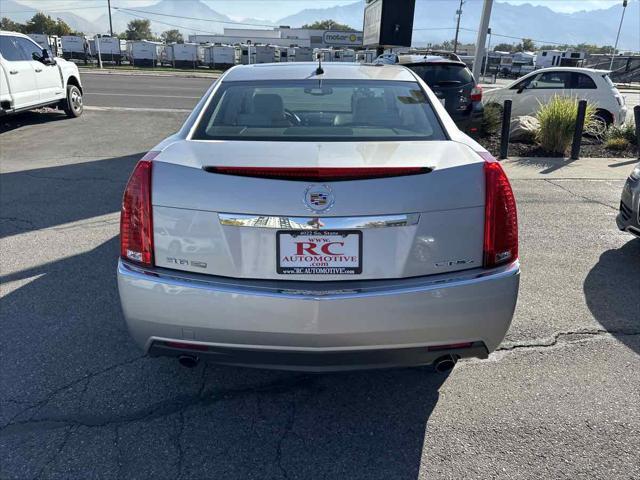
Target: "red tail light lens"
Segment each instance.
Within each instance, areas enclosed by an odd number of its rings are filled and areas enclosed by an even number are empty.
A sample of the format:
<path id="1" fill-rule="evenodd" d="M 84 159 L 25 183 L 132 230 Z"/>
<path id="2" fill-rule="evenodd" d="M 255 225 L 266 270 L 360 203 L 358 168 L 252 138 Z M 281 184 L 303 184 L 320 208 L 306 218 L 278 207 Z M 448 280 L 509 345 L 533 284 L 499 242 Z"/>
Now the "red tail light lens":
<path id="1" fill-rule="evenodd" d="M 286 180 L 311 181 L 338 181 L 371 179 L 420 174 L 429 172 L 433 169 L 426 167 L 396 167 L 332 168 L 285 167 L 205 167 L 206 171 L 214 173 L 250 177 Z"/>
<path id="2" fill-rule="evenodd" d="M 490 154 L 482 152 L 481 156 L 485 159 L 484 168 L 486 189 L 485 212 L 484 254 L 483 265 L 486 269 L 515 261 L 518 257 L 518 232 L 516 202 L 510 183 L 501 165 Z"/>
<path id="3" fill-rule="evenodd" d="M 152 160 L 160 153 L 153 151 L 145 155 L 137 164 L 128 182 L 123 198 L 121 213 L 120 232 L 121 258 L 143 265 L 153 266 L 153 230 L 151 196 Z"/>
<path id="4" fill-rule="evenodd" d="M 471 101 L 478 102 L 482 100 L 482 96 L 483 92 L 482 88 L 480 85 L 476 85 L 472 90 L 470 95 Z"/>

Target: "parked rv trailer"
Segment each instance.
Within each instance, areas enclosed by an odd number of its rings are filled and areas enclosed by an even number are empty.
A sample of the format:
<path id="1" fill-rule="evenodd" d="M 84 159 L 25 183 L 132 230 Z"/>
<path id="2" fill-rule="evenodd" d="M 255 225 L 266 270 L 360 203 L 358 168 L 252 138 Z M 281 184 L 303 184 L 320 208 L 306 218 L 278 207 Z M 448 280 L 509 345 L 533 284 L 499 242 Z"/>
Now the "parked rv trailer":
<path id="1" fill-rule="evenodd" d="M 256 63 L 256 48 L 254 45 L 240 44 L 235 46 L 235 56 L 236 58 L 235 63 L 244 65 Z M 249 57 L 249 49 L 251 53 Z"/>
<path id="2" fill-rule="evenodd" d="M 88 40 L 83 36 L 62 36 L 61 40 L 63 52 L 63 58 L 68 60 L 73 59 L 78 59 L 82 60 L 86 63 L 91 57 L 91 52 Z"/>
<path id="3" fill-rule="evenodd" d="M 356 53 L 356 61 L 360 63 L 372 63 L 376 60 L 377 56 L 377 51 L 375 50 L 361 50 Z M 389 54 L 392 55 L 396 55 L 394 54 Z"/>
<path id="4" fill-rule="evenodd" d="M 140 66 L 153 67 L 157 66 L 161 58 L 164 47 L 161 43 L 144 40 L 138 41 L 131 41 L 127 43 L 127 51 L 130 62 L 135 66 Z"/>
<path id="5" fill-rule="evenodd" d="M 229 68 L 235 64 L 235 54 L 236 50 L 235 47 L 228 45 L 209 45 L 204 47 L 204 58 L 203 63 L 211 68 L 224 69 Z"/>
<path id="6" fill-rule="evenodd" d="M 163 47 L 163 50 L 161 55 L 162 63 L 167 63 L 177 68 L 195 68 L 202 64 L 204 60 L 204 47 L 198 44 L 192 43 L 172 43 Z"/>
<path id="7" fill-rule="evenodd" d="M 280 63 L 284 63 L 292 61 L 294 56 L 294 51 L 292 47 L 276 46 L 274 54 L 274 61 Z"/>
<path id="8" fill-rule="evenodd" d="M 29 34 L 28 36 L 37 43 L 44 49 L 48 49 L 54 56 L 62 57 L 63 53 L 63 49 L 62 44 L 60 37 L 53 35 L 50 36 L 45 34 Z"/>
<path id="9" fill-rule="evenodd" d="M 329 62 L 356 62 L 356 54 L 355 50 L 351 49 L 339 49 L 319 48 L 314 50 L 314 59 L 320 54 L 322 61 Z"/>
<path id="10" fill-rule="evenodd" d="M 272 63 L 276 61 L 275 58 L 276 46 L 270 45 L 258 45 L 254 46 L 256 58 L 256 63 Z"/>
<path id="11" fill-rule="evenodd" d="M 293 47 L 293 53 L 294 61 L 299 62 L 307 62 L 313 60 L 313 50 L 309 47 Z"/>
<path id="12" fill-rule="evenodd" d="M 565 51 L 555 50 L 542 50 L 536 57 L 535 64 L 536 68 L 543 68 L 556 66 L 575 67 L 583 66 L 582 65 L 585 59 L 585 52 L 580 52 L 569 50 Z"/>
<path id="13" fill-rule="evenodd" d="M 121 40 L 116 37 L 111 37 L 104 36 L 89 40 L 89 47 L 94 57 L 97 58 L 99 53 L 103 62 L 114 62 L 120 66 L 124 56 L 123 51 L 121 48 Z"/>

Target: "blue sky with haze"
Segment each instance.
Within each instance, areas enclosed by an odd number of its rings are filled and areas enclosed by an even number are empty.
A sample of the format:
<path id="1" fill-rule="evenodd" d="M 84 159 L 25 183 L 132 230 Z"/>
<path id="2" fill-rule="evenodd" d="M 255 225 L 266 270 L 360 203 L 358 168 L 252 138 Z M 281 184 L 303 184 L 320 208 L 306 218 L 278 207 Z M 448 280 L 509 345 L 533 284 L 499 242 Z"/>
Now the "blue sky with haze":
<path id="1" fill-rule="evenodd" d="M 223 14 L 238 18 L 261 18 L 269 20 L 275 20 L 307 8 L 324 8 L 351 3 L 355 0 L 204 0 L 209 6 Z M 35 8 L 57 9 L 61 10 L 68 9 L 86 18 L 96 18 L 103 13 L 100 6 L 105 4 L 107 0 L 16 0 L 19 2 Z M 621 4 L 623 0 L 500 0 L 515 4 L 529 3 L 536 5 L 542 5 L 560 12 L 570 12 L 606 8 L 616 4 Z M 112 0 L 112 5 L 130 7 L 151 5 L 159 0 Z M 465 0 L 469 2 L 480 2 L 483 0 Z M 453 4 L 457 4 L 459 0 L 450 0 Z"/>

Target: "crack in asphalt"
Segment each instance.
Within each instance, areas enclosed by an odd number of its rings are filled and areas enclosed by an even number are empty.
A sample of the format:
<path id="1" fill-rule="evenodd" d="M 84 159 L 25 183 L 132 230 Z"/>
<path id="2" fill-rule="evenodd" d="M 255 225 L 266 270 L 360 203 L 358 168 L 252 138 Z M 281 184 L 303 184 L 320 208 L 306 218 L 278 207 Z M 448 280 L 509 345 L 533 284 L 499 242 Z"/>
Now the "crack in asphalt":
<path id="1" fill-rule="evenodd" d="M 134 363 L 141 359 L 145 358 L 145 354 L 128 360 L 118 363 L 99 371 L 90 373 L 69 382 L 51 391 L 41 400 L 31 404 L 14 415 L 11 418 L 7 423 L 0 428 L 0 432 L 12 424 L 15 419 L 31 410 L 40 408 L 47 404 L 58 394 L 64 392 L 85 380 L 87 380 L 87 385 L 85 385 L 85 389 L 86 389 L 91 378 L 106 373 L 119 367 Z M 37 411 L 37 409 L 32 416 L 33 417 Z"/>
<path id="2" fill-rule="evenodd" d="M 589 203 L 594 203 L 608 208 L 613 210 L 618 211 L 617 207 L 599 201 L 580 194 L 574 192 L 568 188 L 564 186 L 549 179 L 544 179 L 544 181 L 559 188 L 568 193 L 572 196 L 578 198 L 582 199 Z"/>
<path id="3" fill-rule="evenodd" d="M 63 428 L 71 426 L 80 426 L 88 428 L 103 427 L 114 425 L 120 425 L 166 417 L 173 414 L 180 413 L 197 406 L 209 406 L 224 401 L 228 401 L 253 395 L 272 394 L 282 394 L 302 389 L 309 389 L 313 388 L 319 377 L 306 374 L 288 378 L 240 388 L 227 389 L 213 392 L 209 395 L 180 395 L 139 409 L 125 415 L 102 416 L 98 415 L 83 415 L 71 416 L 65 415 L 36 418 L 32 417 L 26 420 L 18 421 L 11 421 L 0 429 L 1 436 L 27 432 L 37 430 Z M 54 396 L 49 394 L 48 398 Z"/>
<path id="4" fill-rule="evenodd" d="M 93 378 L 138 361 L 146 357 L 140 356 L 114 365 L 74 380 L 51 391 L 42 399 L 19 411 L 0 430 L 0 436 L 5 436 L 38 430 L 65 428 L 68 434 L 70 427 L 83 427 L 90 428 L 115 426 L 116 446 L 120 443 L 119 427 L 132 423 L 166 417 L 175 414 L 180 414 L 179 427 L 175 440 L 177 454 L 176 469 L 178 478 L 181 474 L 185 453 L 182 444 L 182 436 L 184 432 L 184 413 L 194 407 L 207 407 L 223 401 L 231 401 L 249 396 L 257 396 L 258 401 L 263 394 L 282 394 L 300 391 L 311 391 L 316 385 L 319 376 L 305 374 L 258 384 L 254 384 L 238 388 L 223 389 L 206 393 L 207 363 L 203 365 L 198 391 L 192 395 L 181 395 L 140 408 L 128 414 L 102 415 L 91 414 L 83 415 L 54 415 L 37 417 L 38 412 L 58 394 L 66 391 L 84 381 L 85 384 L 78 397 L 81 404 Z M 635 336 L 640 335 L 639 331 L 623 330 L 611 331 L 603 329 L 583 329 L 559 332 L 548 338 L 522 342 L 512 342 L 501 345 L 495 352 L 507 352 L 526 349 L 543 349 L 553 347 L 563 343 L 574 343 L 601 336 Z M 288 474 L 282 463 L 282 446 L 287 436 L 292 433 L 295 420 L 296 406 L 292 401 L 290 408 L 290 412 L 284 432 L 279 441 L 275 461 L 286 479 Z M 30 411 L 34 411 L 28 419 L 16 421 L 15 419 Z M 19 400 L 11 399 L 14 404 Z M 63 442 L 68 441 L 65 435 Z"/>
<path id="5" fill-rule="evenodd" d="M 555 346 L 561 343 L 573 343 L 583 341 L 587 338 L 601 336 L 639 336 L 640 332 L 629 330 L 618 330 L 594 329 L 582 329 L 573 331 L 557 332 L 552 336 L 546 339 L 540 339 L 524 342 L 510 342 L 504 343 L 495 350 L 497 352 L 511 351 L 519 349 L 541 349 Z"/>

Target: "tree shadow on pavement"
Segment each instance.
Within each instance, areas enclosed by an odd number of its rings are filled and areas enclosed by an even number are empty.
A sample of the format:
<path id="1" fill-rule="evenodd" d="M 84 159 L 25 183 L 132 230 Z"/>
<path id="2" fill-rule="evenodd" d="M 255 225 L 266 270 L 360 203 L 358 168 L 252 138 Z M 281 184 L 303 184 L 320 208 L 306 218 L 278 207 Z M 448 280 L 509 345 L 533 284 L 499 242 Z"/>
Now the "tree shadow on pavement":
<path id="1" fill-rule="evenodd" d="M 600 257 L 598 262 L 589 272 L 584 283 L 584 292 L 587 304 L 595 319 L 607 330 L 628 346 L 638 353 L 637 342 L 630 342 L 630 335 L 636 335 L 640 333 L 640 239 L 631 238 L 626 244 L 619 248 L 606 251 Z"/>
<path id="2" fill-rule="evenodd" d="M 179 366 L 175 359 L 147 359 L 131 340 L 120 309 L 116 281 L 116 263 L 119 251 L 117 235 L 93 249 L 11 273 L 2 272 L 3 297 L 0 312 L 2 365 L 0 377 L 0 477 L 5 478 L 203 478 L 345 478 L 416 479 L 419 475 L 428 420 L 439 399 L 439 389 L 448 376 L 433 373 L 430 369 L 407 369 L 320 375 L 254 370 L 201 364 L 192 371 Z M 3 235 L 27 232 L 118 211 L 125 182 L 139 154 L 118 158 L 2 175 L 3 216 L 18 216 L 26 222 L 15 232 L 3 225 Z M 77 236 L 88 235 L 79 224 Z"/>
<path id="3" fill-rule="evenodd" d="M 0 238 L 10 235 L 31 231 L 120 211 L 120 204 L 126 182 L 135 164 L 145 154 L 139 153 L 121 157 L 7 173 L 0 175 Z"/>

